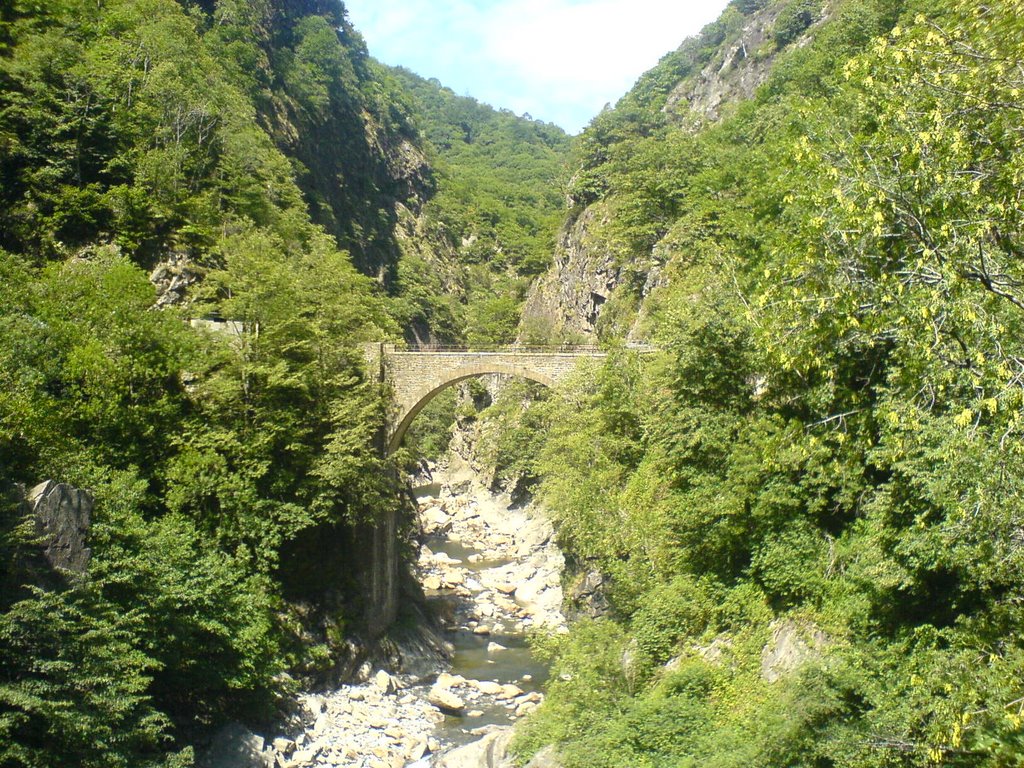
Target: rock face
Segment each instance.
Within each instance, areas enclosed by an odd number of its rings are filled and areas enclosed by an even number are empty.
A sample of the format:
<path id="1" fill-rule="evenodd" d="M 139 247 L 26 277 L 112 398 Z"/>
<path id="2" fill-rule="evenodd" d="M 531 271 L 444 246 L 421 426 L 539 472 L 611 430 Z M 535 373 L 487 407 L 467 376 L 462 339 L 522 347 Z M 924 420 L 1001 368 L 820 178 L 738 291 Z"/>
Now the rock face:
<path id="1" fill-rule="evenodd" d="M 562 339 L 593 340 L 601 316 L 623 283 L 638 289 L 641 301 L 636 318 L 616 318 L 624 325 L 614 330 L 631 341 L 643 341 L 643 324 L 646 308 L 642 300 L 668 279 L 663 268 L 669 258 L 657 244 L 650 253 L 638 260 L 635 254 L 617 254 L 616 238 L 603 235 L 604 224 L 616 216 L 614 198 L 600 199 L 579 210 L 582 200 L 569 198 L 569 206 L 574 209 L 560 237 L 551 268 L 532 285 L 524 307 L 519 340 L 528 343 Z M 689 46 L 691 56 L 707 63 L 698 72 L 681 77 L 673 86 L 661 111 L 683 130 L 695 130 L 726 115 L 729 107 L 752 98 L 758 88 L 768 80 L 780 52 L 807 44 L 816 27 L 828 19 L 830 4 L 823 1 L 813 15 L 820 16 L 794 40 L 779 48 L 773 34 L 786 3 L 774 2 L 744 18 L 742 28 L 728 36 L 707 60 L 700 49 L 706 44 L 696 37 L 683 43 L 682 52 Z"/>
<path id="2" fill-rule="evenodd" d="M 787 620 L 776 624 L 770 641 L 765 646 L 762 652 L 761 677 L 770 684 L 796 670 L 808 662 L 820 658 L 829 643 L 829 637 L 817 627 Z"/>
<path id="3" fill-rule="evenodd" d="M 687 123 L 698 125 L 719 120 L 726 106 L 751 98 L 758 87 L 767 80 L 778 52 L 771 37 L 777 18 L 785 5 L 771 2 L 767 7 L 751 14 L 737 37 L 723 46 L 695 78 L 688 78 L 677 85 L 669 95 L 664 111 L 672 114 L 681 115 Z"/>
<path id="4" fill-rule="evenodd" d="M 149 279 L 157 291 L 157 297 L 156 306 L 160 308 L 181 304 L 185 302 L 189 288 L 200 280 L 199 271 L 186 253 L 171 252 L 151 270 Z"/>
<path id="5" fill-rule="evenodd" d="M 602 308 L 619 282 L 621 272 L 612 249 L 600 236 L 601 225 L 607 222 L 610 215 L 605 206 L 599 203 L 589 207 L 561 233 L 552 268 L 532 286 L 524 307 L 520 338 L 527 343 L 563 338 L 593 339 Z"/>
<path id="6" fill-rule="evenodd" d="M 45 558 L 52 567 L 58 570 L 81 574 L 87 570 L 91 553 L 86 543 L 90 525 L 93 502 L 91 495 L 85 491 L 49 480 L 34 487 L 26 496 L 34 520 L 36 532 L 43 542 Z"/>
<path id="7" fill-rule="evenodd" d="M 599 571 L 590 571 L 583 575 L 575 585 L 569 594 L 572 619 L 583 617 L 593 619 L 607 616 L 611 610 L 605 594 L 606 582 L 605 578 Z"/>

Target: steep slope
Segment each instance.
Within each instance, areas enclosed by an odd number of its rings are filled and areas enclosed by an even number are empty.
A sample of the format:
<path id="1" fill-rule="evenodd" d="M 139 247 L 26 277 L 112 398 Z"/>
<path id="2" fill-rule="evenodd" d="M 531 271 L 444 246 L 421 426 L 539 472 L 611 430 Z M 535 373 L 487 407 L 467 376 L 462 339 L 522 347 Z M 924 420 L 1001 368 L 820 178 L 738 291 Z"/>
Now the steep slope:
<path id="1" fill-rule="evenodd" d="M 397 467 L 381 457 L 377 441 L 388 407 L 379 386 L 366 378 L 359 343 L 368 340 L 501 340 L 512 335 L 524 278 L 538 270 L 551 218 L 553 180 L 566 137 L 555 129 L 477 106 L 468 123 L 501 150 L 488 154 L 467 140 L 469 161 L 441 161 L 419 126 L 437 137 L 456 102 L 430 87 L 429 106 L 414 107 L 415 77 L 393 74 L 372 60 L 336 0 L 111 0 L 0 5 L 0 540 L 0 763 L 6 765 L 188 765 L 192 741 L 225 720 L 269 718 L 296 687 L 343 675 L 361 647 L 350 638 L 376 632 L 391 613 L 394 590 L 375 602 L 376 551 L 399 552 Z M 37 532 L 24 488 L 48 478 L 72 485 L 93 501 L 90 572 L 71 577 L 39 567 Z M 494 201 L 494 187 L 513 181 L 526 173 L 536 196 Z M 503 170 L 529 158 L 529 172 Z M 474 211 L 476 193 L 492 197 Z"/>
<path id="2" fill-rule="evenodd" d="M 603 336 L 597 320 L 608 310 L 612 336 L 628 333 L 640 305 L 660 279 L 666 253 L 656 244 L 666 233 L 681 192 L 654 188 L 665 183 L 665 176 L 698 171 L 697 167 L 664 167 L 672 162 L 652 148 L 657 141 L 679 142 L 737 110 L 769 81 L 766 91 L 779 88 L 808 88 L 807 96 L 827 85 L 814 82 L 815 73 L 799 74 L 807 82 L 791 82 L 792 71 L 801 66 L 789 64 L 828 26 L 839 4 L 806 1 L 770 2 L 732 1 L 721 17 L 660 61 L 616 106 L 593 119 L 576 146 L 575 170 L 569 188 L 570 214 L 560 233 L 552 270 L 532 286 L 523 314 L 522 337 L 536 339 L 591 339 Z M 878 3 L 878 10 L 855 20 L 851 11 L 825 35 L 828 41 L 815 48 L 838 60 L 853 52 L 895 20 L 897 3 Z M 655 206 L 645 205 L 644 199 L 659 198 Z M 605 306 L 621 284 L 616 301 Z"/>
<path id="3" fill-rule="evenodd" d="M 1024 499 L 1021 230 L 1022 132 L 1020 126 L 1024 26 L 1020 2 L 934 4 L 849 0 L 832 4 L 819 25 L 783 49 L 751 99 L 719 108 L 710 122 L 694 81 L 734 43 L 694 65 L 690 85 L 668 78 L 598 118 L 582 142 L 580 171 L 571 187 L 576 206 L 564 235 L 577 243 L 562 256 L 605 281 L 605 259 L 618 273 L 594 323 L 575 294 L 552 299 L 553 333 L 597 335 L 614 348 L 631 333 L 650 338 L 660 351 L 641 355 L 624 348 L 513 423 L 516 442 L 505 454 L 540 478 L 539 494 L 556 519 L 559 540 L 579 579 L 566 592 L 585 603 L 600 584 L 604 615 L 545 645 L 555 663 L 547 699 L 519 744 L 526 753 L 552 742 L 567 768 L 634 766 L 999 766 L 1016 764 L 1024 751 L 1019 714 L 1024 651 L 1019 635 Z M 673 93 L 693 93 L 698 115 L 663 110 Z M 784 20 L 781 2 L 759 10 Z"/>
<path id="4" fill-rule="evenodd" d="M 211 17 L 210 37 L 223 47 L 238 68 L 233 74 L 245 85 L 263 126 L 291 161 L 313 220 L 334 236 L 340 247 L 350 252 L 356 267 L 386 283 L 392 282 L 400 256 L 395 231 L 404 208 L 417 212 L 433 191 L 432 175 L 411 120 L 410 109 L 398 85 L 369 56 L 362 38 L 348 21 L 341 2 L 326 1 L 279 5 L 265 2 L 234 6 L 219 3 Z"/>
<path id="5" fill-rule="evenodd" d="M 338 2 L 64 1 L 5 5 L 0 10 L 0 483 L 0 546 L 4 551 L 0 605 L 0 763 L 7 765 L 185 765 L 196 734 L 229 718 L 270 717 L 297 680 L 325 679 L 351 662 L 346 633 L 367 629 L 368 529 L 396 515 L 401 498 L 375 440 L 385 417 L 381 392 L 364 378 L 360 341 L 401 336 L 412 314 L 398 277 L 403 229 L 432 193 L 429 169 L 399 87 L 372 63 Z M 69 580 L 35 572 L 36 537 L 28 507 L 8 489 L 51 478 L 83 489 L 93 498 L 90 574 Z"/>
<path id="6" fill-rule="evenodd" d="M 447 266 L 440 265 L 460 291 L 465 307 L 465 339 L 474 345 L 511 342 L 528 281 L 548 267 L 564 205 L 563 183 L 571 139 L 558 127 L 490 107 L 468 97 L 460 97 L 434 80 L 426 80 L 399 68 L 392 72 L 407 90 L 431 153 L 437 176 L 437 193 L 426 206 L 424 219 L 437 240 L 446 241 L 451 253 Z"/>

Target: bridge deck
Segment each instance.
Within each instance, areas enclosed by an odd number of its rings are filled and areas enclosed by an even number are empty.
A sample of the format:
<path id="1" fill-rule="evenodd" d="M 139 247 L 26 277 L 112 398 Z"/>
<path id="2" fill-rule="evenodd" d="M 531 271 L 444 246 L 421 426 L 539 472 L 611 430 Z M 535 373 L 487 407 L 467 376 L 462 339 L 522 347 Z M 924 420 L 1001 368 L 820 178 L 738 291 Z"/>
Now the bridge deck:
<path id="1" fill-rule="evenodd" d="M 384 351 L 388 354 L 480 354 L 506 355 L 527 354 L 569 354 L 577 356 L 591 356 L 597 354 L 607 354 L 599 345 L 562 345 L 540 346 L 455 346 L 429 345 L 409 345 L 405 346 L 391 345 L 384 345 Z"/>

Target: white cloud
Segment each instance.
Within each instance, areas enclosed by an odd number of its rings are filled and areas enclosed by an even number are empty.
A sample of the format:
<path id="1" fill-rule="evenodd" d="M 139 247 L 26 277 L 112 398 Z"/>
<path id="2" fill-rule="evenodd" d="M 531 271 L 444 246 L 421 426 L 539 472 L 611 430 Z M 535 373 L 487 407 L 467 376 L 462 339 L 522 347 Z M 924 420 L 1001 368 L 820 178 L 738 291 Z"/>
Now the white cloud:
<path id="1" fill-rule="evenodd" d="M 347 0 L 351 20 L 367 39 L 371 54 L 387 63 L 403 65 L 425 77 L 435 77 L 456 92 L 558 124 L 572 132 L 578 131 L 607 103 L 617 101 L 645 70 L 719 14 L 728 0 L 485 0 L 478 2 L 459 0 L 438 4 L 422 0 Z"/>

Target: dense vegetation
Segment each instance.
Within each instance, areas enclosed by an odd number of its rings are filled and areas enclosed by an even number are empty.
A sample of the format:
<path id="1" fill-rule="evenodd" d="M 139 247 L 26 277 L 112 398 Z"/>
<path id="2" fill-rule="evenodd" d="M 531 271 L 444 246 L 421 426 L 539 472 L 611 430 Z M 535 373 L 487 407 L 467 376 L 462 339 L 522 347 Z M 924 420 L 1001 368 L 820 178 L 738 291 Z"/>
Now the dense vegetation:
<path id="1" fill-rule="evenodd" d="M 435 80 L 426 80 L 400 67 L 391 73 L 408 91 L 416 123 L 423 132 L 437 180 L 437 192 L 424 207 L 424 226 L 442 246 L 429 256 L 409 250 L 400 266 L 401 275 L 409 275 L 419 295 L 416 305 L 427 308 L 423 317 L 434 317 L 432 340 L 463 343 L 478 348 L 515 341 L 523 302 L 530 280 L 548 267 L 564 211 L 564 174 L 570 151 L 570 139 L 560 128 L 459 96 Z M 435 398 L 413 424 L 405 440 L 408 458 L 440 458 L 449 443 L 451 426 L 457 415 L 454 391 L 448 391 Z"/>
<path id="2" fill-rule="evenodd" d="M 0 482 L 4 499 L 0 520 L 0 766 L 132 766 L 190 763 L 190 737 L 226 719 L 266 717 L 292 685 L 280 672 L 303 676 L 327 672 L 347 630 L 358 629 L 360 556 L 353 545 L 358 524 L 372 521 L 399 502 L 373 440 L 384 416 L 381 396 L 363 377 L 359 341 L 399 335 L 409 308 L 353 265 L 400 294 L 392 278 L 398 253 L 387 217 L 400 193 L 414 206 L 413 183 L 429 188 L 427 172 L 402 180 L 383 145 L 415 155 L 402 97 L 373 63 L 336 2 L 179 3 L 169 0 L 90 2 L 4 3 L 0 31 Z M 96 500 L 89 576 L 55 587 L 30 556 L 36 546 L 20 505 L 7 502 L 7 488 L 48 478 L 90 489 Z M 186 322 L 202 318 L 229 318 L 231 326 Z"/>
<path id="3" fill-rule="evenodd" d="M 282 696 L 346 663 L 346 634 L 362 631 L 366 528 L 401 504 L 394 466 L 380 458 L 377 441 L 386 413 L 382 393 L 364 378 L 360 341 L 388 339 L 501 342 L 513 336 L 526 279 L 545 267 L 561 203 L 556 182 L 569 139 L 556 128 L 491 109 L 374 62 L 337 0 L 192 2 L 188 0 L 57 1 L 0 7 L 0 520 L 0 766 L 126 766 L 191 764 L 191 741 L 224 720 L 272 717 Z M 77 579 L 54 578 L 40 563 L 34 534 L 13 487 L 49 478 L 88 489 L 95 498 L 89 574 Z M 427 454 L 442 450 L 454 400 L 440 401 L 418 437 Z M 451 122 L 460 140 L 441 140 Z"/>
<path id="4" fill-rule="evenodd" d="M 575 569 L 603 572 L 613 613 L 540 644 L 555 664 L 549 698 L 520 739 L 522 752 L 556 742 L 567 766 L 1013 766 L 1024 752 L 1022 609 L 1024 293 L 1022 230 L 1024 2 L 734 0 L 718 22 L 668 56 L 576 141 L 570 217 L 600 205 L 599 241 L 619 260 L 624 275 L 598 326 L 613 358 L 523 411 L 531 387 L 516 387 L 485 416 L 485 450 L 501 481 L 536 482 Z M 360 340 L 407 337 L 483 344 L 511 339 L 526 281 L 545 268 L 554 238 L 567 139 L 555 128 L 492 110 L 409 74 L 375 65 L 336 1 L 51 0 L 0 5 L 0 766 L 187 766 L 194 735 L 229 718 L 267 717 L 298 678 L 326 672 L 359 616 L 358 530 L 398 504 L 390 468 L 374 449 L 385 406 L 361 371 Z M 89 488 L 96 500 L 89 574 L 56 578 L 40 562 L 31 524 L 7 488 L 47 477 Z M 733 44 L 756 13 L 773 13 L 772 32 L 748 58 L 773 64 L 756 96 L 705 125 L 671 94 Z M 456 406 L 452 396 L 424 412 L 420 448 L 435 456 Z M 659 353 L 639 356 L 618 343 L 631 328 L 657 341 Z M 652 264 L 663 270 L 653 293 L 643 293 Z"/>
<path id="5" fill-rule="evenodd" d="M 559 396 L 534 406 L 499 461 L 541 478 L 539 493 L 557 518 L 561 543 L 579 571 L 600 570 L 608 578 L 613 617 L 577 623 L 570 636 L 541 643 L 555 662 L 548 699 L 520 742 L 524 752 L 555 742 L 568 768 L 628 766 L 1012 766 L 1024 756 L 1022 607 L 1024 339 L 1024 274 L 1021 270 L 1024 18 L 1020 1 L 927 3 L 850 0 L 833 4 L 811 43 L 784 52 L 755 97 L 699 131 L 683 116 L 661 111 L 668 88 L 653 73 L 617 109 L 599 116 L 583 136 L 575 199 L 613 211 L 608 236 L 629 264 L 664 263 L 664 285 L 647 299 L 640 321 L 662 350 L 653 356 L 619 350 L 608 365 L 586 371 Z M 616 319 L 601 326 L 609 344 L 636 320 L 637 283 L 626 279 L 619 289 Z"/>

